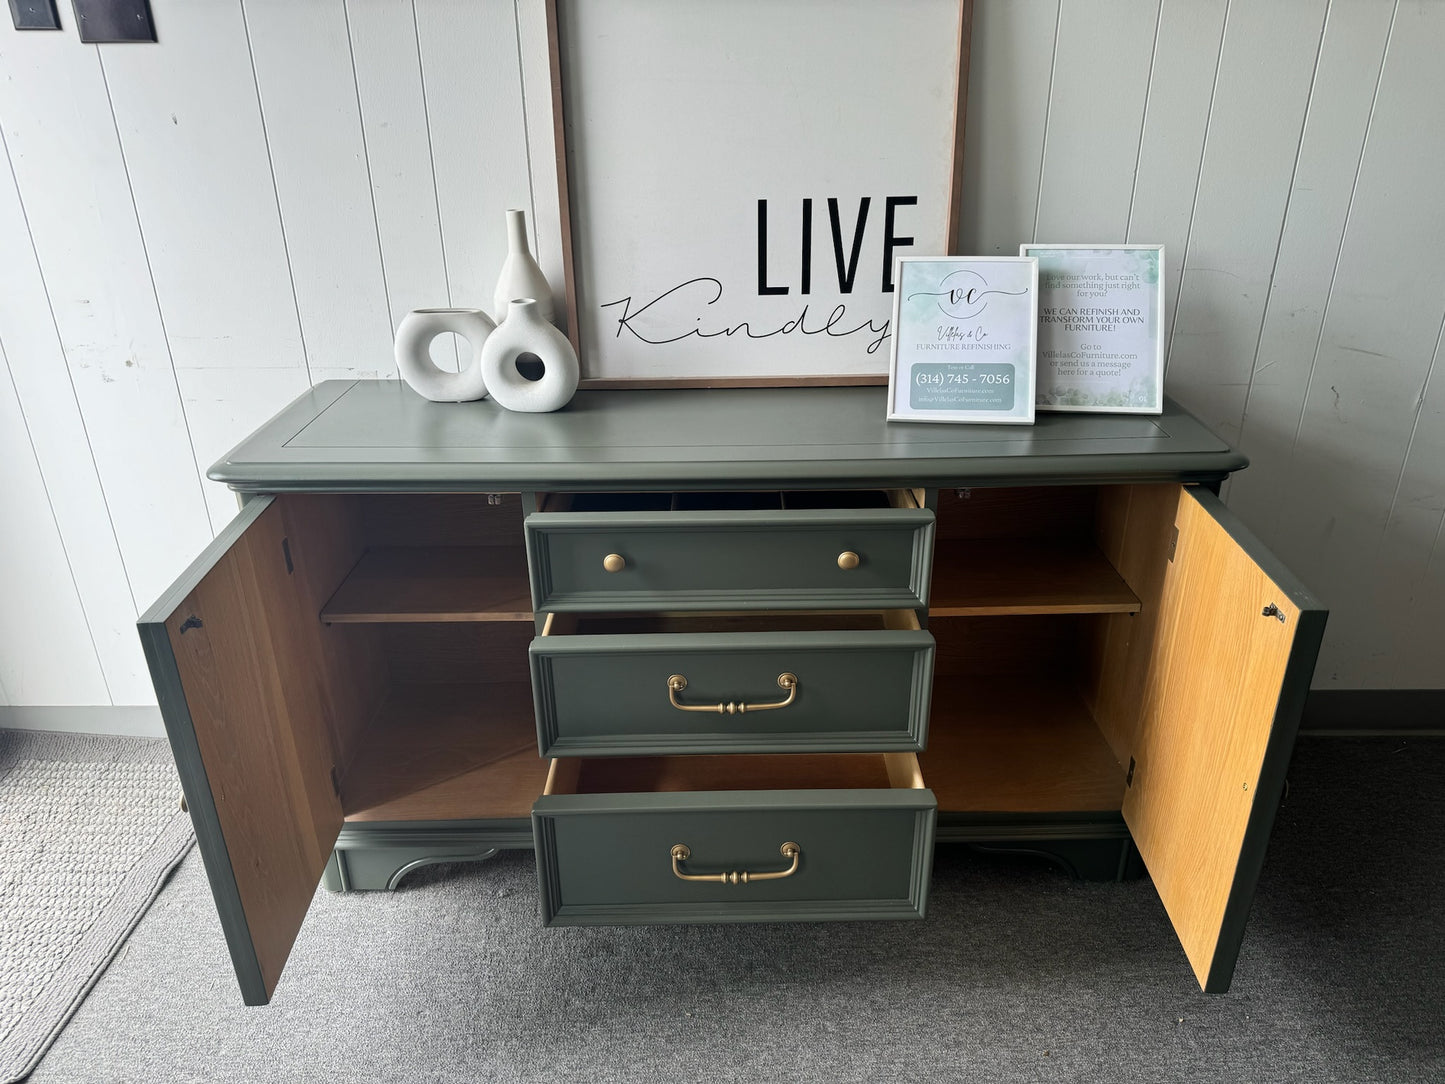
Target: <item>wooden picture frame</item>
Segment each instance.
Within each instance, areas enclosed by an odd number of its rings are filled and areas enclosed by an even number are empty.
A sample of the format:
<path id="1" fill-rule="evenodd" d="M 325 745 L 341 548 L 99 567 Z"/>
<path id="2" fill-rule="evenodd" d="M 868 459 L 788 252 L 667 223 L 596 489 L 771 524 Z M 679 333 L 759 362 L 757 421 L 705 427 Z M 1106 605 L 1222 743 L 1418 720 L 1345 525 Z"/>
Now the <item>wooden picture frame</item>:
<path id="1" fill-rule="evenodd" d="M 899 139 L 897 109 L 884 102 L 875 110 L 850 113 L 843 103 L 807 97 L 806 88 L 778 103 L 781 109 L 818 108 L 793 127 L 840 141 L 858 134 L 860 168 L 830 166 L 837 196 L 825 185 L 805 189 L 790 178 L 776 186 L 777 198 L 741 180 L 726 202 L 726 218 L 713 227 L 724 240 L 728 267 L 741 266 L 743 245 L 755 245 L 751 236 L 741 241 L 742 199 L 756 200 L 756 238 L 757 296 L 750 295 L 753 284 L 734 274 L 725 300 L 723 277 L 702 266 L 695 271 L 666 269 L 643 248 L 626 256 L 655 279 L 649 285 L 613 290 L 620 298 L 588 296 L 594 274 L 589 259 L 629 247 L 593 237 L 602 229 L 613 229 L 614 216 L 589 206 L 605 185 L 587 174 L 588 154 L 609 163 L 607 183 L 620 188 L 612 163 L 629 163 L 626 145 L 606 146 L 609 132 L 620 131 L 618 103 L 672 99 L 695 101 L 700 90 L 669 94 L 658 78 L 614 93 L 625 80 L 591 76 L 613 107 L 612 124 L 581 123 L 584 71 L 571 70 L 584 44 L 633 49 L 625 57 L 683 68 L 687 61 L 648 37 L 660 23 L 714 19 L 688 34 L 729 57 L 727 71 L 747 86 L 748 67 L 735 50 L 712 45 L 710 36 L 742 19 L 818 19 L 821 9 L 814 5 L 775 3 L 750 7 L 657 0 L 533 0 L 543 11 L 521 14 L 525 24 L 545 20 L 559 256 L 546 270 L 562 295 L 558 321 L 580 356 L 583 387 L 786 386 L 813 384 L 886 384 L 888 377 L 892 266 L 897 253 L 941 255 L 957 252 L 973 0 L 918 0 L 917 7 L 898 10 L 859 0 L 826 9 L 830 20 L 858 18 L 890 32 L 895 42 L 910 32 L 928 56 L 947 56 L 951 69 L 943 73 L 898 49 L 892 55 L 873 40 L 865 85 L 875 87 L 880 77 L 909 89 L 908 79 L 931 79 L 931 87 L 949 91 L 921 96 L 930 104 L 917 123 L 942 138 L 908 142 L 920 160 L 938 161 L 936 176 L 910 178 L 916 191 L 899 185 L 862 193 L 869 141 Z M 689 244 L 687 229 L 708 221 L 713 206 L 705 202 L 660 224 L 671 251 L 707 258 L 706 247 Z M 742 151 L 738 162 L 780 162 L 780 169 L 804 170 L 816 158 L 786 146 Z M 782 42 L 790 42 L 800 67 L 827 65 L 815 45 L 780 32 L 765 36 L 774 60 Z M 546 155 L 541 120 L 529 120 L 535 188 Z M 666 170 L 668 153 L 657 146 L 632 146 L 642 169 Z M 720 130 L 754 122 L 760 111 L 743 102 L 729 122 L 707 121 Z M 551 210 L 550 191 L 537 200 L 540 248 L 548 249 L 542 216 Z M 585 33 L 611 12 L 618 30 L 590 39 Z M 830 43 L 846 54 L 863 47 L 835 29 Z M 768 229 L 771 212 L 778 247 L 788 246 L 785 257 L 769 250 Z M 916 211 L 921 224 L 936 223 L 938 229 L 914 229 L 906 217 Z M 825 278 L 847 297 L 811 287 Z M 655 319 L 662 330 L 639 330 L 638 322 Z M 770 64 L 766 69 L 770 79 L 791 65 Z M 934 30 L 947 18 L 949 32 L 941 42 Z M 877 56 L 896 58 L 899 63 L 879 69 Z M 670 288 L 658 284 L 668 273 L 681 284 Z M 794 271 L 788 285 L 774 284 L 768 276 L 784 277 Z M 728 183 L 727 170 L 714 170 L 720 184 Z M 859 259 L 865 238 L 870 243 L 867 261 Z M 750 307 L 723 311 L 743 298 Z M 826 124 L 854 125 L 831 133 Z M 683 156 L 683 173 L 696 159 Z M 852 290 L 864 280 L 870 292 Z M 763 67 L 765 52 L 752 62 Z"/>

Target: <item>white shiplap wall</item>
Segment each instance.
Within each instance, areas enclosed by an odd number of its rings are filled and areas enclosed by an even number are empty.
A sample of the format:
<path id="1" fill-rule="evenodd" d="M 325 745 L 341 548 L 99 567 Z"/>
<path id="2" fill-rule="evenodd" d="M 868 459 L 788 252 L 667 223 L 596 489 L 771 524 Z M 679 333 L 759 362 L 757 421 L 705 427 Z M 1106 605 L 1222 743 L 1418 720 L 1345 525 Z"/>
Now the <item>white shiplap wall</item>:
<path id="1" fill-rule="evenodd" d="M 204 479 L 204 467 L 311 382 L 339 376 L 392 376 L 391 331 L 406 310 L 427 304 L 487 304 L 504 249 L 503 208 L 532 208 L 543 265 L 554 266 L 556 195 L 545 152 L 527 162 L 549 133 L 544 30 L 531 0 L 152 0 L 161 45 L 83 47 L 73 33 L 0 33 L 0 509 L 0 705 L 129 705 L 153 701 L 133 628 L 135 617 L 235 511 L 231 495 Z M 1230 503 L 1334 608 L 1317 687 L 1445 687 L 1445 377 L 1434 375 L 1445 317 L 1445 215 L 1437 192 L 1445 167 L 1445 2 L 1416 0 L 979 0 L 975 8 L 963 231 L 967 251 L 1011 254 L 1020 242 L 1163 242 L 1170 248 L 1168 390 L 1255 460 L 1226 490 Z"/>

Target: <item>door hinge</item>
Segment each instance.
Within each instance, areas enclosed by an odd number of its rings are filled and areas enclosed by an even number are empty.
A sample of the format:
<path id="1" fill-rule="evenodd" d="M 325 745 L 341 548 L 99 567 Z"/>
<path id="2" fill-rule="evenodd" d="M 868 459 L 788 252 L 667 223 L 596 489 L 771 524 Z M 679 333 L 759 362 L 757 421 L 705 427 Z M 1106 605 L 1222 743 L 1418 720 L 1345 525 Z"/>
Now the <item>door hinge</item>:
<path id="1" fill-rule="evenodd" d="M 1172 563 L 1175 559 L 1179 535 L 1178 526 L 1171 527 L 1171 533 L 1168 545 L 1167 555 L 1168 561 Z"/>
<path id="2" fill-rule="evenodd" d="M 330 780 L 334 794 L 339 800 L 341 796 L 341 790 L 339 782 L 339 773 L 334 763 L 330 769 Z"/>
<path id="3" fill-rule="evenodd" d="M 1268 617 L 1274 617 L 1282 623 L 1286 622 L 1286 615 L 1275 603 L 1271 602 L 1263 608 L 1260 615 Z"/>
<path id="4" fill-rule="evenodd" d="M 187 617 L 183 623 L 179 626 L 178 633 L 182 635 L 192 628 L 203 628 L 203 622 L 193 614 Z"/>
<path id="5" fill-rule="evenodd" d="M 285 537 L 281 540 L 281 546 L 286 568 L 288 575 L 294 573 L 294 566 L 289 544 L 289 538 Z"/>
<path id="6" fill-rule="evenodd" d="M 1133 779 L 1135 774 L 1136 764 L 1135 758 L 1131 756 L 1129 760 L 1126 776 L 1126 787 L 1132 786 Z"/>

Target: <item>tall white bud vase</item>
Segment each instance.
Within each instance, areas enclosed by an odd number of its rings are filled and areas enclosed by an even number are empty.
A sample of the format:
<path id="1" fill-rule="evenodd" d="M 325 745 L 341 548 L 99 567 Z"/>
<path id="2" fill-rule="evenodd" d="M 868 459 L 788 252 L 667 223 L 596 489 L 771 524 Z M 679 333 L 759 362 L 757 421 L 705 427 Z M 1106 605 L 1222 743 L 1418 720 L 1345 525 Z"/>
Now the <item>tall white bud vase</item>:
<path id="1" fill-rule="evenodd" d="M 506 210 L 508 237 L 508 254 L 503 265 L 494 295 L 494 308 L 499 322 L 505 322 L 511 301 L 523 298 L 535 299 L 541 319 L 549 323 L 555 323 L 555 310 L 550 287 L 545 276 L 530 252 L 524 211 L 516 209 Z"/>
<path id="2" fill-rule="evenodd" d="M 578 359 L 568 338 L 541 316 L 541 306 L 536 300 L 524 298 L 511 301 L 504 320 L 482 345 L 480 364 L 485 383 L 493 400 L 504 408 L 521 412 L 551 412 L 565 406 L 576 392 L 580 376 Z M 543 372 L 539 379 L 531 380 L 518 369 L 517 361 L 528 354 L 541 361 Z"/>

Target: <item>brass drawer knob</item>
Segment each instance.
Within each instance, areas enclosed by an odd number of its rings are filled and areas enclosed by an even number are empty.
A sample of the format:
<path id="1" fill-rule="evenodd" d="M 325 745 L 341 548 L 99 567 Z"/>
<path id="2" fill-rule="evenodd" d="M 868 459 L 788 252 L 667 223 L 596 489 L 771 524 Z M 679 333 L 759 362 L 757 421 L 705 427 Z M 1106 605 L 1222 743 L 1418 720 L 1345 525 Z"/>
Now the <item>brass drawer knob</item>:
<path id="1" fill-rule="evenodd" d="M 837 560 L 838 567 L 843 570 L 849 570 L 856 569 L 860 563 L 860 557 L 856 552 L 850 551 L 844 551 L 838 555 Z"/>
<path id="2" fill-rule="evenodd" d="M 689 874 L 682 871 L 679 864 L 691 858 L 690 849 L 684 844 L 675 844 L 670 851 L 673 872 L 677 878 L 685 881 L 736 884 L 745 884 L 752 881 L 775 880 L 787 878 L 797 872 L 800 863 L 801 849 L 796 842 L 785 842 L 780 848 L 780 855 L 791 860 L 791 865 L 784 870 L 758 873 L 746 871 L 732 871 L 716 874 Z"/>
<path id="3" fill-rule="evenodd" d="M 609 553 L 604 558 L 602 563 L 605 571 L 612 573 L 619 572 L 626 568 L 626 560 L 622 555 L 615 553 Z"/>

